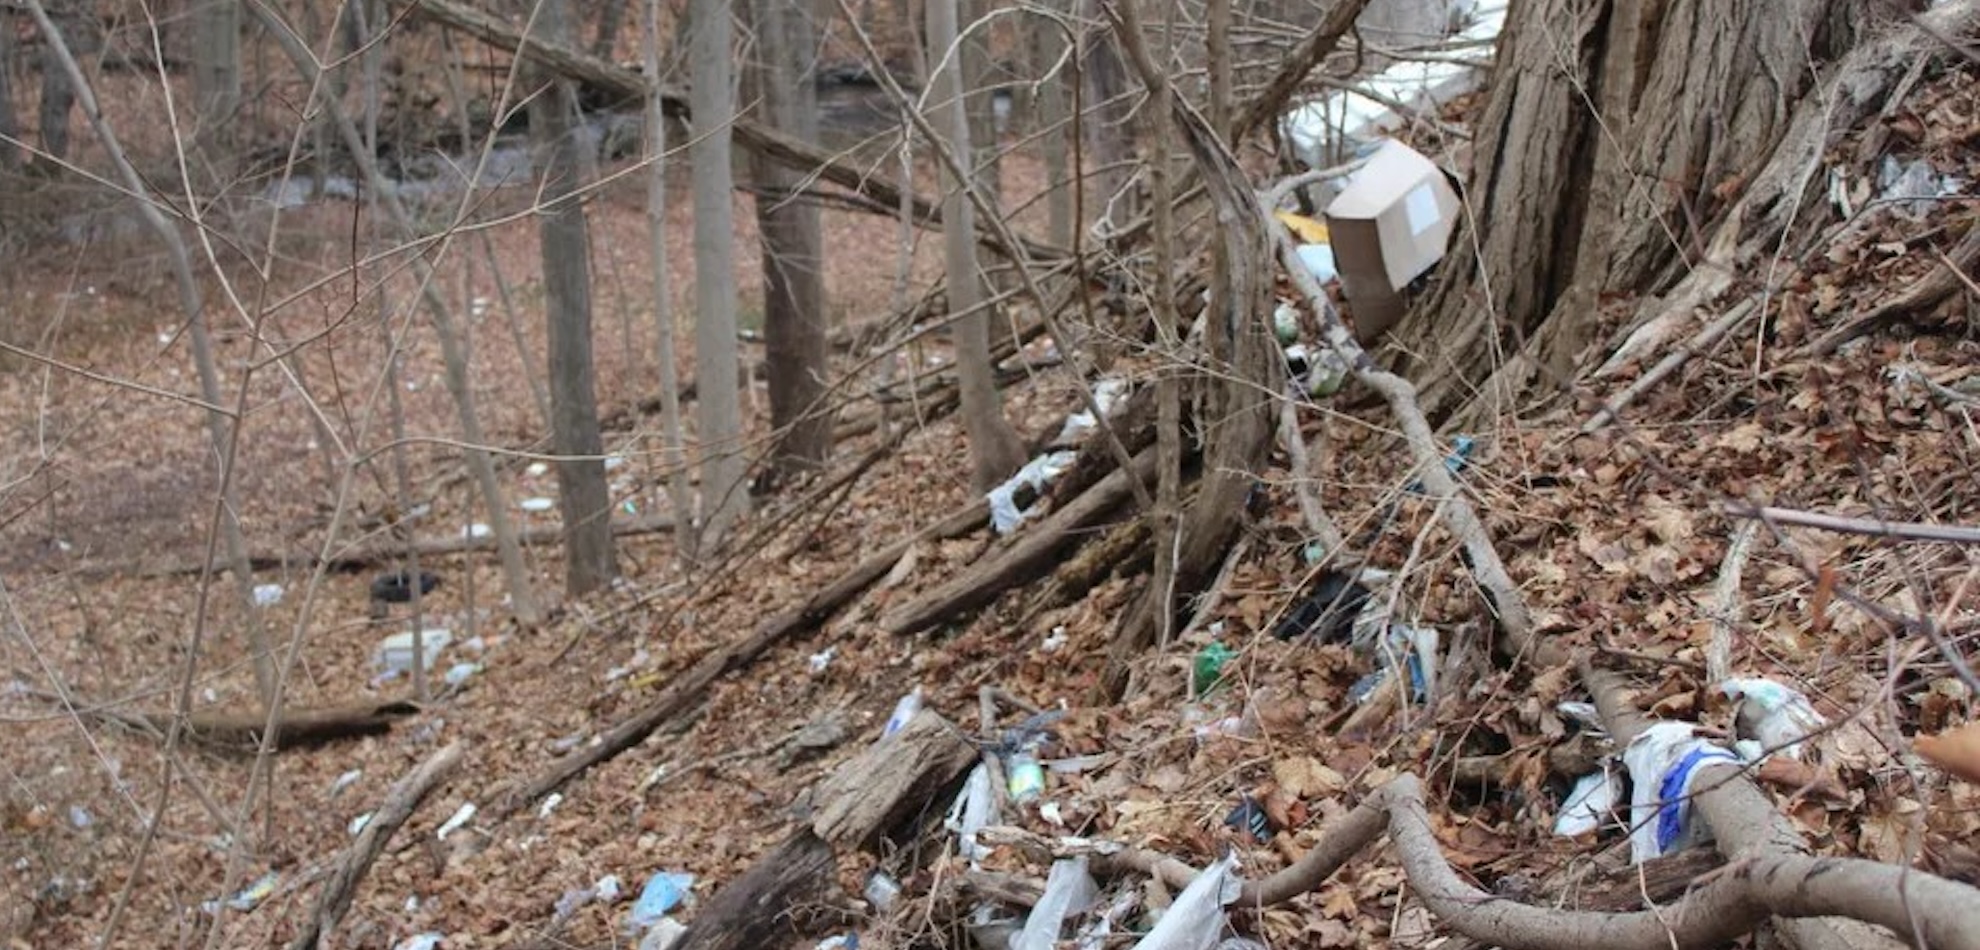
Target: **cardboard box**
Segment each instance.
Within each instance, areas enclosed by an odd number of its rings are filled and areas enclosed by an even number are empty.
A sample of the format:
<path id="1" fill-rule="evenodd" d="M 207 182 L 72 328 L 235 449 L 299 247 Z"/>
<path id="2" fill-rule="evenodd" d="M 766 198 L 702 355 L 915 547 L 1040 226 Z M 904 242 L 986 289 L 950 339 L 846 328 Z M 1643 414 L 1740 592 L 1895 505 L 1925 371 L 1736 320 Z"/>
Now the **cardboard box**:
<path id="1" fill-rule="evenodd" d="M 1324 215 L 1344 293 L 1351 306 L 1356 335 L 1365 344 L 1371 344 L 1399 320 L 1406 306 L 1401 290 L 1443 259 L 1459 208 L 1457 196 L 1443 172 L 1431 159 L 1399 142 L 1390 139 L 1375 150 L 1327 208 Z"/>

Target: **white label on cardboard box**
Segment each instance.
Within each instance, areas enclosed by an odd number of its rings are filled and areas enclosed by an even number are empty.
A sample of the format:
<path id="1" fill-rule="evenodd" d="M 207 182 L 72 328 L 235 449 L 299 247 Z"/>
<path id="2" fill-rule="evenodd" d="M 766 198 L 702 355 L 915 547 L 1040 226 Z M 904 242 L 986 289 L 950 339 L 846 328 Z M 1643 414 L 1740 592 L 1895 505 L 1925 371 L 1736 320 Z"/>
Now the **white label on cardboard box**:
<path id="1" fill-rule="evenodd" d="M 1430 182 L 1426 181 L 1411 191 L 1405 199 L 1405 208 L 1411 236 L 1418 236 L 1437 224 L 1439 219 L 1438 205 Z"/>

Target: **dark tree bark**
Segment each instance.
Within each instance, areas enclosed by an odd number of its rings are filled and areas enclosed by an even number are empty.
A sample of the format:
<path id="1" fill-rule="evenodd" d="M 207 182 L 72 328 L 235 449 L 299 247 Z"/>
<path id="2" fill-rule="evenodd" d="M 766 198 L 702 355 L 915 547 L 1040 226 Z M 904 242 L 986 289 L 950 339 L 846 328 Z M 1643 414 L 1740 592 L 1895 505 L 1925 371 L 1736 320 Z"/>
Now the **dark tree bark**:
<path id="1" fill-rule="evenodd" d="M 40 67 L 42 88 L 39 112 L 39 132 L 41 151 L 50 159 L 60 160 L 68 157 L 70 138 L 69 118 L 76 105 L 77 91 L 52 43 L 43 43 Z M 91 18 L 83 13 L 74 2 L 60 5 L 50 4 L 49 15 L 66 40 L 72 55 L 84 65 L 100 47 L 100 36 Z"/>
<path id="2" fill-rule="evenodd" d="M 593 56 L 606 59 L 611 59 L 617 44 L 619 34 L 626 14 L 627 0 L 604 0 L 599 5 L 599 17 L 590 51 Z"/>
<path id="3" fill-rule="evenodd" d="M 767 482 L 772 484 L 793 473 L 818 469 L 828 460 L 832 444 L 833 418 L 823 403 L 829 370 L 828 325 L 823 278 L 823 251 L 818 206 L 789 196 L 803 184 L 800 174 L 758 152 L 752 152 L 752 170 L 760 187 L 756 209 L 763 245 L 765 335 L 772 428 L 779 433 L 773 448 Z M 807 144 L 817 142 L 818 124 L 815 85 L 816 44 L 807 0 L 756 0 L 752 3 L 760 50 L 752 73 L 765 124 Z"/>
<path id="4" fill-rule="evenodd" d="M 1604 293 L 1660 293 L 1698 262 L 1704 241 L 1775 146 L 1797 101 L 1813 87 L 1818 69 L 1853 45 L 1858 25 L 1875 5 L 1861 0 L 1784 0 L 1778 3 L 1728 3 L 1711 0 L 1529 0 L 1513 7 L 1500 42 L 1489 101 L 1475 129 L 1468 192 L 1470 215 L 1461 225 L 1434 292 L 1422 299 L 1397 330 L 1395 354 L 1410 354 L 1426 411 L 1434 420 L 1447 415 L 1496 372 L 1495 392 L 1511 394 L 1544 366 L 1564 375 L 1598 333 Z"/>
<path id="5" fill-rule="evenodd" d="M 15 38 L 13 29 L 0 25 L 0 171 L 14 171 L 20 167 L 20 151 L 14 143 L 18 141 L 21 132 L 13 101 L 13 86 L 12 77 L 15 55 Z"/>
<path id="6" fill-rule="evenodd" d="M 592 304 L 586 219 L 581 199 L 576 127 L 577 105 L 573 83 L 547 72 L 538 74 L 548 87 L 531 102 L 530 126 L 544 159 L 545 179 L 542 195 L 547 206 L 539 213 L 540 246 L 547 304 L 553 449 L 557 455 L 560 510 L 566 542 L 566 590 L 571 597 L 604 587 L 617 575 L 610 521 L 611 501 L 602 459 L 603 450 L 595 394 L 595 369 L 592 351 Z M 571 30 L 568 0 L 542 0 L 537 26 L 551 42 L 568 43 Z"/>

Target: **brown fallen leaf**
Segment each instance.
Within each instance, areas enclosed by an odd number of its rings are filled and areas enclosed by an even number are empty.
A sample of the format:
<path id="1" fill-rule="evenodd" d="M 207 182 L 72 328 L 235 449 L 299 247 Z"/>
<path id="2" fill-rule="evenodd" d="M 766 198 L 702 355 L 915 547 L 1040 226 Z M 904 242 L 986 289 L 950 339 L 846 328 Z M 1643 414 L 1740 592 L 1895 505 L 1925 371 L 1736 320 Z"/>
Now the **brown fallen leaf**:
<path id="1" fill-rule="evenodd" d="M 1980 783 L 1980 722 L 1971 722 L 1965 725 L 1936 735 L 1921 735 L 1915 738 L 1914 747 L 1919 754 L 1946 772 L 1970 782 Z"/>

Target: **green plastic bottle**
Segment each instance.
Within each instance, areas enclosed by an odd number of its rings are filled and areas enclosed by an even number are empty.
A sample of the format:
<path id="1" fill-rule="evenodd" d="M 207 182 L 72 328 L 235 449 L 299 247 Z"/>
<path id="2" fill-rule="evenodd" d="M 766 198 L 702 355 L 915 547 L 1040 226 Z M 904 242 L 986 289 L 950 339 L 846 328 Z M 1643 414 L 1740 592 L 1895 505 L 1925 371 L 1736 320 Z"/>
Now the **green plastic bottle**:
<path id="1" fill-rule="evenodd" d="M 1195 656 L 1192 673 L 1192 692 L 1199 696 L 1206 694 L 1221 684 L 1224 668 L 1235 653 L 1219 641 L 1213 641 L 1201 649 Z"/>

